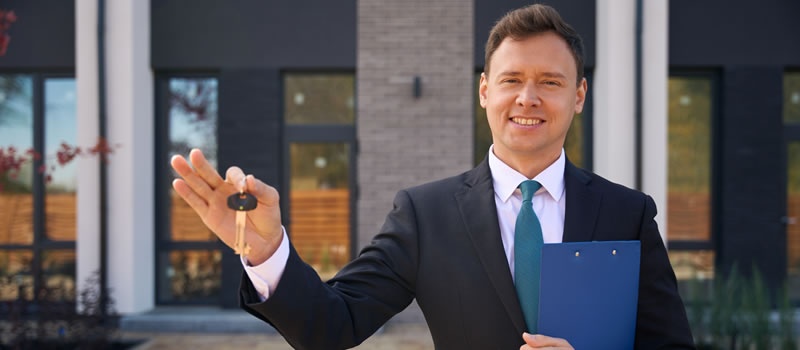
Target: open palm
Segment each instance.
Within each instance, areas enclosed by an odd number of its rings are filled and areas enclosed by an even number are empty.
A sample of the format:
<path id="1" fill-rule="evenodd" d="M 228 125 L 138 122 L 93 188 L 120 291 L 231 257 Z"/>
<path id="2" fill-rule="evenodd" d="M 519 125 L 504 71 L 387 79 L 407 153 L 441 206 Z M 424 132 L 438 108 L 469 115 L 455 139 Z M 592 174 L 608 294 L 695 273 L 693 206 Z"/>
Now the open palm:
<path id="1" fill-rule="evenodd" d="M 224 181 L 199 150 L 194 149 L 190 152 L 191 165 L 183 156 L 174 156 L 170 164 L 181 177 L 173 182 L 173 188 L 195 211 L 207 227 L 219 237 L 228 247 L 233 247 L 235 239 L 235 221 L 236 211 L 227 207 L 227 197 L 243 190 L 253 195 L 258 201 L 257 208 L 247 212 L 247 219 L 245 240 L 253 248 L 247 259 L 256 264 L 272 255 L 280 242 L 282 235 L 278 192 L 251 175 L 246 176 L 239 167 L 228 168 Z"/>

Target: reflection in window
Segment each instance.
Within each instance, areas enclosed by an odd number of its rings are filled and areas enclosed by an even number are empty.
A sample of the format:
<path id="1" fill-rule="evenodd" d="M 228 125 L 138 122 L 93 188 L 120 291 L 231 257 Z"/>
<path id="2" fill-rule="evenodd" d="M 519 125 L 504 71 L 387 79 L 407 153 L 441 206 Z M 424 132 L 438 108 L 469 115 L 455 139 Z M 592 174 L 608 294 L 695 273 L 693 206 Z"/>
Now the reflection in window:
<path id="1" fill-rule="evenodd" d="M 480 72 L 476 77 L 475 102 L 475 112 L 474 147 L 473 152 L 475 165 L 479 164 L 486 156 L 490 146 L 492 145 L 492 136 L 487 119 L 487 115 L 485 109 L 481 107 L 478 92 L 480 81 Z M 583 157 L 583 141 L 584 113 L 574 115 L 572 123 L 566 137 L 564 147 L 567 158 L 576 166 L 580 167 L 584 166 Z"/>
<path id="2" fill-rule="evenodd" d="M 793 300 L 794 299 L 800 298 L 800 141 L 797 141 L 788 143 L 787 157 L 787 176 L 787 212 L 786 217 L 787 251 L 787 260 L 789 277 L 788 281 Z"/>
<path id="3" fill-rule="evenodd" d="M 679 280 L 692 279 L 708 279 L 713 278 L 714 264 L 714 252 L 710 250 L 694 250 L 692 251 L 680 250 L 678 251 L 669 251 L 669 256 L 676 276 Z"/>
<path id="4" fill-rule="evenodd" d="M 31 250 L 0 250 L 0 301 L 16 300 L 21 295 L 27 300 L 33 299 L 33 289 L 32 254 Z"/>
<path id="5" fill-rule="evenodd" d="M 349 188 L 350 174 L 349 145 L 345 143 L 330 143 L 318 144 L 290 143 L 291 167 L 290 202 L 291 224 L 288 229 L 295 247 L 302 258 L 319 272 L 323 279 L 329 278 L 350 260 L 350 193 Z"/>
<path id="6" fill-rule="evenodd" d="M 24 155 L 26 151 L 33 148 L 33 114 L 32 77 L 16 75 L 0 76 L 0 148 L 7 155 L 10 150 L 15 150 L 17 155 Z M 18 170 L 0 173 L 0 185 L 2 189 L 0 193 L 0 244 L 33 244 L 33 203 L 32 188 L 33 174 L 31 162 L 25 162 Z"/>
<path id="7" fill-rule="evenodd" d="M 284 106 L 286 123 L 292 125 L 317 124 L 354 124 L 355 88 L 354 75 L 350 73 L 333 74 L 326 73 L 324 74 L 286 74 L 284 80 Z"/>
<path id="8" fill-rule="evenodd" d="M 213 167 L 217 167 L 217 80 L 212 78 L 172 78 L 169 84 L 169 155 L 180 154 L 186 156 L 192 148 L 200 148 Z M 171 200 L 171 239 L 177 241 L 215 241 L 216 237 L 203 223 L 185 201 L 180 198 L 174 190 L 170 188 Z M 169 173 L 170 180 L 176 178 L 176 174 Z"/>
<path id="9" fill-rule="evenodd" d="M 683 299 L 689 320 L 691 324 L 696 325 L 707 323 L 702 321 L 707 315 L 708 310 L 707 306 L 711 301 L 713 290 L 712 286 L 714 282 L 714 266 L 715 252 L 712 250 L 685 250 L 679 251 L 669 250 L 669 258 L 676 276 L 678 284 L 679 293 Z"/>
<path id="10" fill-rule="evenodd" d="M 800 72 L 789 72 L 784 75 L 784 121 L 787 123 L 800 123 Z"/>
<path id="11" fill-rule="evenodd" d="M 792 300 L 800 299 L 800 141 L 795 140 L 787 143 L 787 211 L 785 221 L 787 240 L 787 251 L 788 289 Z M 800 72 L 787 72 L 784 77 L 784 95 L 783 106 L 785 123 L 797 125 L 800 121 Z"/>
<path id="12" fill-rule="evenodd" d="M 45 205 L 46 225 L 46 234 L 49 239 L 61 241 L 74 241 L 76 237 L 76 167 L 76 162 L 71 162 L 65 165 L 60 165 L 54 157 L 63 144 L 73 147 L 77 144 L 76 117 L 75 82 L 74 78 L 61 78 L 57 79 L 46 79 L 45 84 L 45 153 L 47 157 L 44 162 L 49 166 L 48 174 L 51 178 L 46 184 L 46 201 Z"/>
<path id="13" fill-rule="evenodd" d="M 668 158 L 668 236 L 670 240 L 701 240 L 706 241 L 710 239 L 710 214 L 711 124 L 711 82 L 709 78 L 701 77 L 669 77 Z"/>
<path id="14" fill-rule="evenodd" d="M 45 251 L 43 255 L 42 268 L 43 282 L 48 292 L 48 297 L 52 300 L 62 300 L 75 301 L 75 296 L 76 286 L 75 282 L 76 274 L 76 257 L 74 248 L 69 250 L 55 250 Z"/>
<path id="15" fill-rule="evenodd" d="M 167 262 L 167 266 L 161 269 L 159 277 L 162 281 L 160 290 L 159 301 L 187 301 L 210 300 L 218 298 L 221 285 L 221 263 L 222 255 L 219 250 L 177 250 L 162 254 L 161 260 Z"/>

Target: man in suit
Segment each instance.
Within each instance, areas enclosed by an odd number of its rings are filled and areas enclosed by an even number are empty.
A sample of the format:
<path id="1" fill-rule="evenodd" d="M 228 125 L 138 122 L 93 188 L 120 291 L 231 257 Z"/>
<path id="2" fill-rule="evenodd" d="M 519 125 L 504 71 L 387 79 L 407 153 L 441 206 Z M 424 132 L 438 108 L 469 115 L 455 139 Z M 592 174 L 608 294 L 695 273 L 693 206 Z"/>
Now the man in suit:
<path id="1" fill-rule="evenodd" d="M 257 197 L 259 207 L 248 213 L 247 243 L 253 248 L 243 261 L 246 270 L 241 282 L 241 304 L 245 310 L 274 326 L 293 347 L 308 349 L 348 348 L 359 344 L 416 298 L 425 317 L 437 349 L 530 349 L 539 348 L 572 349 L 567 340 L 526 333 L 531 329 L 515 287 L 515 221 L 522 205 L 518 184 L 531 178 L 541 185 L 530 204 L 540 223 L 543 243 L 604 240 L 639 240 L 641 244 L 640 280 L 635 343 L 637 349 L 692 349 L 693 341 L 668 256 L 654 220 L 657 208 L 649 196 L 613 183 L 572 165 L 564 155 L 563 144 L 574 113 L 581 113 L 588 87 L 583 75 L 583 49 L 580 37 L 551 7 L 536 4 L 510 12 L 493 27 L 486 48 L 486 68 L 480 79 L 479 98 L 492 130 L 493 144 L 485 160 L 475 168 L 457 176 L 399 191 L 385 223 L 371 244 L 327 283 L 321 281 L 316 272 L 299 258 L 280 222 L 277 191 L 236 167 L 229 168 L 224 181 L 197 149 L 189 153 L 194 169 L 179 155 L 171 163 L 182 179 L 174 180 L 174 188 L 226 244 L 233 246 L 234 212 L 226 207 L 226 197 L 243 189 Z"/>

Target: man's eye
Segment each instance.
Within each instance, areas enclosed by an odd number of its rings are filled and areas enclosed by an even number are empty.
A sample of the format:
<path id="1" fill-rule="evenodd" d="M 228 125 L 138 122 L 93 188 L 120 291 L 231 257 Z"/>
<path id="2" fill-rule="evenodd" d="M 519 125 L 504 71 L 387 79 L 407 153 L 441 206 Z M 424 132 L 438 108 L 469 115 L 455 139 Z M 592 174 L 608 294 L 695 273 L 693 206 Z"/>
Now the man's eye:
<path id="1" fill-rule="evenodd" d="M 503 83 L 515 83 L 519 81 L 516 79 L 506 79 L 500 82 Z"/>
<path id="2" fill-rule="evenodd" d="M 556 81 L 545 81 L 544 83 L 545 85 L 556 86 L 560 86 L 560 83 Z"/>

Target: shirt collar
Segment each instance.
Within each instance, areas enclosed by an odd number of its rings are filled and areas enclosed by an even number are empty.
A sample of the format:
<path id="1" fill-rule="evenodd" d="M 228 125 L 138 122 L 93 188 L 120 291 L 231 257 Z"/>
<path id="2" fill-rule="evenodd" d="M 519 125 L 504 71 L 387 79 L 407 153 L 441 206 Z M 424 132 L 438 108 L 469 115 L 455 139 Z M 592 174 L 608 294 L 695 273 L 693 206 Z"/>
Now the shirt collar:
<path id="1" fill-rule="evenodd" d="M 519 184 L 523 181 L 528 180 L 526 177 L 509 166 L 501 160 L 494 154 L 492 145 L 489 151 L 489 165 L 492 176 L 495 193 L 504 203 L 513 195 Z M 557 203 L 563 194 L 564 188 L 565 153 L 562 147 L 560 156 L 556 161 L 546 168 L 533 179 L 539 182 L 543 186 L 537 193 L 545 190 Z"/>

